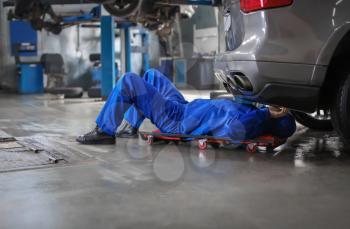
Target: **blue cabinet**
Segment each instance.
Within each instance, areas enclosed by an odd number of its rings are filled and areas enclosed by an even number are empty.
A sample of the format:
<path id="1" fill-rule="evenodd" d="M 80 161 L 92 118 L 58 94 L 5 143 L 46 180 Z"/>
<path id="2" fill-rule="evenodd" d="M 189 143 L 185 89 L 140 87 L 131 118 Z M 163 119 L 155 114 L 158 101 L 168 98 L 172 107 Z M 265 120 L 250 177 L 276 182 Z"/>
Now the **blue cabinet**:
<path id="1" fill-rule="evenodd" d="M 23 63 L 19 65 L 19 70 L 20 72 L 18 82 L 18 89 L 19 93 L 24 94 L 31 94 L 42 93 L 44 92 L 43 73 L 43 68 L 41 64 L 25 64 Z"/>

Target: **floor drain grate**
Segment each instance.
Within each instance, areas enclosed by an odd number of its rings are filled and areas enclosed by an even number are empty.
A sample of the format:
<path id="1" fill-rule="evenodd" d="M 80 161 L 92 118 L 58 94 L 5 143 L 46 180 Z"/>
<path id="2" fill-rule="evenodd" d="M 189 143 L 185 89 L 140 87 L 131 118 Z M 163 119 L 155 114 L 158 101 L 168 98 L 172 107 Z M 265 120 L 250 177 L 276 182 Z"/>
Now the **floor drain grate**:
<path id="1" fill-rule="evenodd" d="M 18 140 L 2 131 L 0 131 L 0 172 L 5 172 L 17 170 L 53 166 L 58 163 L 63 164 L 68 162 L 65 157 L 65 156 L 57 152 L 52 151 L 40 146 L 35 140 L 31 139 Z"/>
<path id="2" fill-rule="evenodd" d="M 0 131 L 0 142 L 4 142 L 15 141 L 16 139 L 12 136 L 9 135 L 5 132 L 1 130 Z"/>

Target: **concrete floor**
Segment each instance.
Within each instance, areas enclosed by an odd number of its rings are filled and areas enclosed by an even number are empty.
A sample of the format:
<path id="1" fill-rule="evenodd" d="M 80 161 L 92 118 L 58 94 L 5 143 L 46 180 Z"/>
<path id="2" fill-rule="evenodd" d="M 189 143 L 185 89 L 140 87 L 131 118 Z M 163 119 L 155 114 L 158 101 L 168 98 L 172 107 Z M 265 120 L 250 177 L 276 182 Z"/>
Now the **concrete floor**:
<path id="1" fill-rule="evenodd" d="M 273 154 L 269 153 L 249 154 L 239 149 L 230 149 L 208 150 L 204 153 L 199 151 L 196 146 L 186 145 L 157 145 L 150 147 L 140 140 L 119 140 L 115 146 L 85 146 L 75 143 L 74 137 L 89 130 L 94 127 L 94 118 L 103 104 L 90 99 L 70 100 L 57 100 L 48 96 L 20 96 L 0 94 L 0 129 L 16 137 L 41 139 L 46 145 L 55 147 L 82 159 L 63 165 L 59 164 L 51 168 L 31 169 L 0 173 L 0 228 L 72 228 L 76 229 L 101 228 L 282 228 L 350 228 L 350 157 L 334 133 L 314 132 L 300 126 L 297 132 L 280 151 Z"/>

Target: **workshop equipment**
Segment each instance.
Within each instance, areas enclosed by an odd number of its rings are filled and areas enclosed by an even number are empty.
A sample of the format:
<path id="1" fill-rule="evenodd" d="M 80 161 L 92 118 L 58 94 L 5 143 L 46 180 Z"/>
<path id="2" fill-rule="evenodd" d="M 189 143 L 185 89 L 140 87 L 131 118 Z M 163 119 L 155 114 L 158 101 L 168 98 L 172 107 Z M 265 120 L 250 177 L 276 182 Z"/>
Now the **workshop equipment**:
<path id="1" fill-rule="evenodd" d="M 67 75 L 64 69 L 64 61 L 62 55 L 57 53 L 46 53 L 41 56 L 41 63 L 44 69 L 44 73 L 46 74 L 47 78 L 47 83 L 46 92 L 53 94 L 63 94 L 65 98 L 78 98 L 82 97 L 83 93 L 83 89 L 80 87 L 66 87 L 64 84 L 64 79 Z"/>
<path id="2" fill-rule="evenodd" d="M 22 94 L 29 94 L 42 93 L 44 92 L 43 73 L 43 68 L 41 64 L 33 62 L 34 63 L 20 63 L 18 66 L 18 92 Z"/>
<path id="3" fill-rule="evenodd" d="M 11 21 L 9 22 L 10 34 L 11 56 L 37 56 L 37 42 L 38 38 L 37 33 L 31 26 L 31 24 L 27 21 L 20 21 L 16 20 L 18 21 Z"/>
<path id="4" fill-rule="evenodd" d="M 206 150 L 209 144 L 215 149 L 221 146 L 230 145 L 235 145 L 239 146 L 240 145 L 245 146 L 247 152 L 254 153 L 258 152 L 259 147 L 263 147 L 268 152 L 272 152 L 276 148 L 280 146 L 286 142 L 286 139 L 284 139 L 272 136 L 262 136 L 256 139 L 251 140 L 237 141 L 227 138 L 218 138 L 211 136 L 204 135 L 199 136 L 195 135 L 186 135 L 176 134 L 162 133 L 158 130 L 151 132 L 141 132 L 139 133 L 142 139 L 147 141 L 150 146 L 156 142 L 163 142 L 167 143 L 172 142 L 178 143 L 181 142 L 185 142 L 196 141 L 200 150 Z"/>
<path id="5" fill-rule="evenodd" d="M 9 21 L 10 29 L 10 33 L 11 55 L 14 56 L 17 69 L 17 75 L 18 79 L 17 84 L 17 88 L 19 93 L 23 94 L 44 93 L 43 76 L 43 68 L 39 61 L 33 61 L 33 59 L 27 60 L 22 60 L 22 57 L 28 58 L 37 56 L 37 33 L 31 26 L 29 22 L 25 21 Z"/>
<path id="6" fill-rule="evenodd" d="M 102 76 L 101 59 L 101 55 L 97 53 L 98 54 L 90 54 L 89 58 L 90 60 L 93 64 L 91 74 L 92 72 L 92 85 L 88 90 L 88 96 L 91 98 L 100 98 L 101 96 L 101 86 Z M 119 78 L 119 69 L 118 64 L 119 63 L 115 62 L 115 78 L 117 82 Z"/>

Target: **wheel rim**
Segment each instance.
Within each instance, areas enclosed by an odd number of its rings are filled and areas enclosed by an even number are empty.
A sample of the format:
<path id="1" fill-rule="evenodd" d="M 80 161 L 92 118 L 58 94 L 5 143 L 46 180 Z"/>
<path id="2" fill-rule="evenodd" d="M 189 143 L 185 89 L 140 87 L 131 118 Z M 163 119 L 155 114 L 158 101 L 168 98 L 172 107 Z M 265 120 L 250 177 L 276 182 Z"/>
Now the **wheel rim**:
<path id="1" fill-rule="evenodd" d="M 116 0 L 113 5 L 114 5 L 115 8 L 119 10 L 125 10 L 129 8 L 132 4 L 132 2 L 136 2 L 135 1 L 131 1 L 131 2 L 130 4 L 130 1 L 120 0 Z"/>
<path id="2" fill-rule="evenodd" d="M 316 112 L 312 113 L 308 113 L 308 115 L 317 120 L 323 121 L 326 120 L 331 120 L 331 113 L 329 109 L 328 110 L 318 109 Z"/>
<path id="3" fill-rule="evenodd" d="M 138 10 L 140 6 L 142 1 L 140 0 L 128 0 L 130 1 L 124 0 L 116 0 L 104 4 L 106 10 L 113 15 L 117 16 L 118 17 L 124 17 L 128 16 Z"/>
<path id="4" fill-rule="evenodd" d="M 199 140 L 198 143 L 199 148 L 202 150 L 206 149 L 207 145 L 208 144 L 204 141 Z"/>
<path id="5" fill-rule="evenodd" d="M 331 113 L 330 109 L 326 110 L 322 109 L 319 109 L 312 113 L 307 113 L 296 111 L 292 111 L 292 113 L 296 116 L 301 117 L 303 116 L 308 117 L 317 121 L 331 121 Z"/>
<path id="6" fill-rule="evenodd" d="M 251 143 L 246 146 L 247 151 L 251 153 L 255 153 L 257 149 L 257 146 L 255 144 Z"/>

